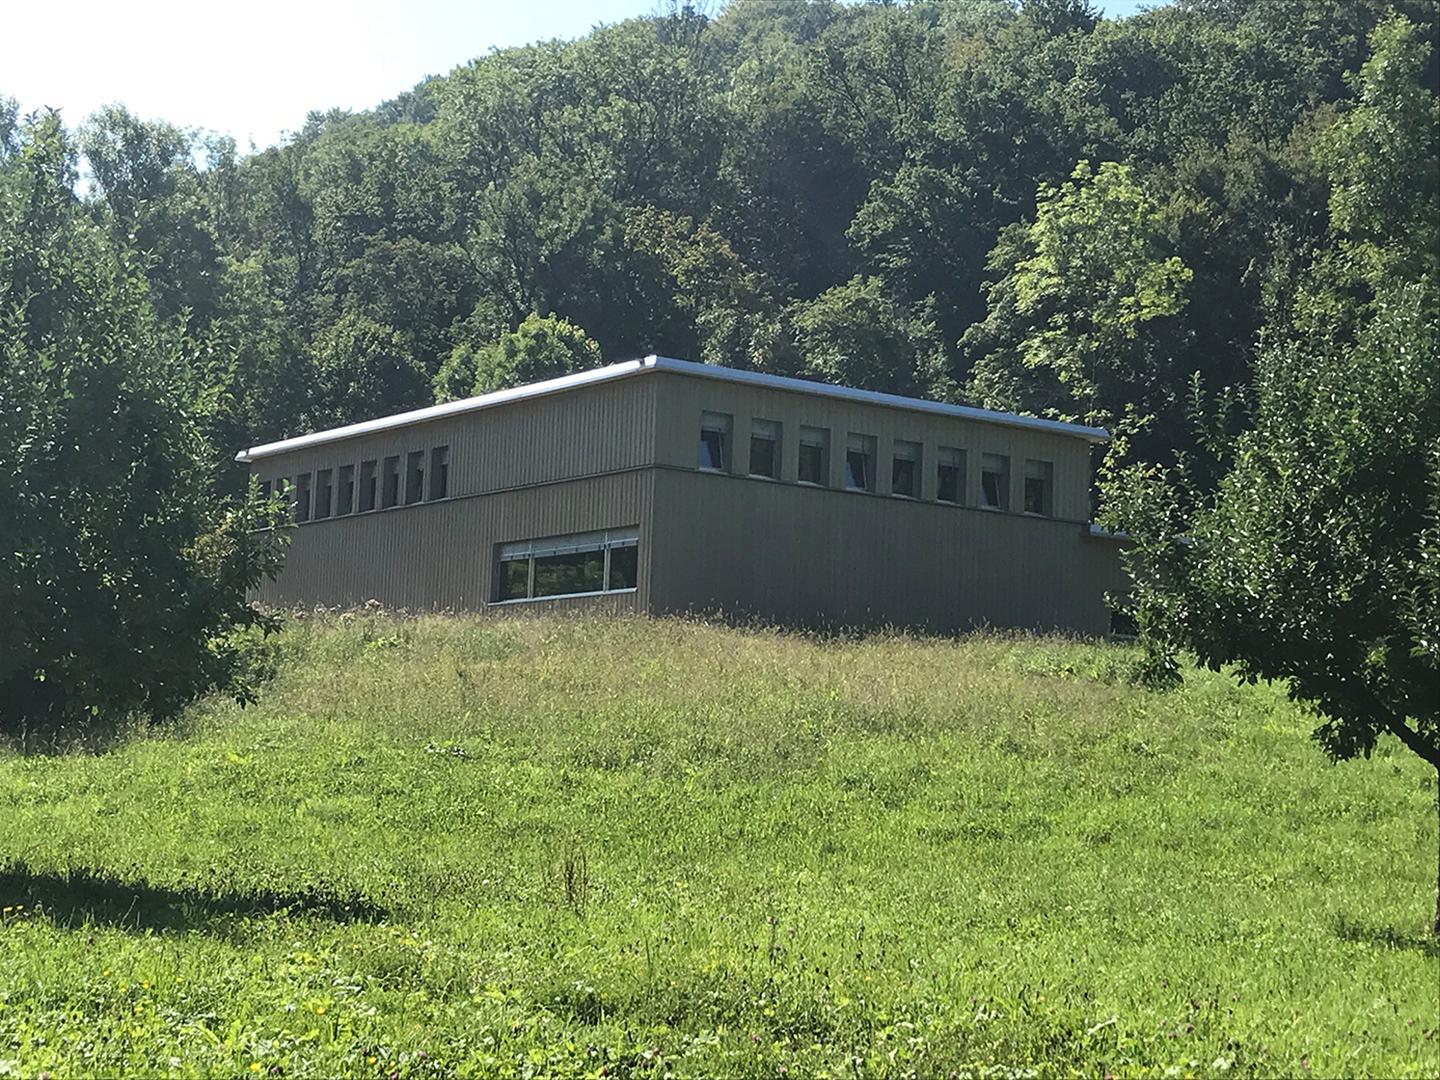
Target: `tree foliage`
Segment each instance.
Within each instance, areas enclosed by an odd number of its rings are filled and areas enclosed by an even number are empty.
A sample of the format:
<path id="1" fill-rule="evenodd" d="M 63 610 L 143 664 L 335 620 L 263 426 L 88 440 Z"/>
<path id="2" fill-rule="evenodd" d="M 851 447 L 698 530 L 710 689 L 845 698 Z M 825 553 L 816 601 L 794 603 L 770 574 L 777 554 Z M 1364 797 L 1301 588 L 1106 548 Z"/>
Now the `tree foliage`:
<path id="1" fill-rule="evenodd" d="M 436 402 L 471 396 L 562 376 L 600 366 L 602 358 L 598 345 L 579 327 L 563 319 L 530 314 L 512 331 L 493 341 L 473 346 L 466 341 L 457 346 L 436 377 L 433 389 Z"/>
<path id="2" fill-rule="evenodd" d="M 1323 138 L 1332 212 L 1329 245 L 1296 282 L 1294 302 L 1279 307 L 1255 364 L 1253 421 L 1230 448 L 1228 468 L 1212 492 L 1157 464 L 1114 464 L 1107 473 L 1108 517 L 1137 541 L 1130 558 L 1142 631 L 1157 675 L 1174 678 L 1176 650 L 1187 647 L 1212 669 L 1231 665 L 1241 678 L 1277 680 L 1317 713 L 1316 739 L 1337 761 L 1370 754 L 1382 734 L 1390 734 L 1440 771 L 1440 593 L 1436 590 L 1440 502 L 1440 280 L 1435 269 L 1440 182 L 1434 166 L 1440 143 L 1440 112 L 1427 82 L 1432 51 L 1413 24 L 1397 17 L 1378 26 L 1358 81 L 1358 102 Z M 1378 198 L 1369 169 L 1388 160 L 1410 184 Z M 1429 163 L 1428 171 L 1406 173 L 1412 162 Z M 1440 892 L 1437 888 L 1436 932 L 1440 934 Z"/>
<path id="3" fill-rule="evenodd" d="M 1041 187 L 1034 223 L 1010 229 L 992 254 L 990 266 L 998 279 L 989 288 L 990 312 L 985 322 L 971 329 L 971 342 L 984 355 L 977 361 L 974 386 L 988 403 L 1010 408 L 1043 408 L 1059 417 L 1110 424 L 1131 405 L 1173 421 L 1189 373 L 1175 366 L 1186 355 L 1186 329 L 1181 319 L 1193 273 L 1181 260 L 1162 208 L 1141 188 L 1129 166 L 1107 161 L 1096 169 L 1083 160 L 1059 188 Z"/>
<path id="4" fill-rule="evenodd" d="M 6 617 L 0 629 L 0 731 L 54 731 L 138 713 L 167 718 L 199 693 L 218 687 L 245 697 L 253 683 L 244 631 L 264 624 L 245 593 L 277 565 L 279 542 L 271 508 L 254 498 L 225 504 L 212 498 L 203 431 L 195 416 L 196 379 L 179 340 L 156 318 L 146 280 L 75 202 L 74 154 L 51 115 L 22 128 L 13 152 L 0 162 L 0 592 Z"/>
<path id="5" fill-rule="evenodd" d="M 89 212 L 145 273 L 159 317 L 191 340 L 216 385 L 208 430 L 244 444 L 276 437 L 312 423 L 404 408 L 438 378 L 451 394 L 456 353 L 487 348 L 537 314 L 575 324 L 612 359 L 654 352 L 1061 415 L 1121 416 L 1129 406 L 1156 419 L 1138 447 L 1181 455 L 1194 452 L 1193 413 L 1227 438 L 1243 427 L 1260 328 L 1325 248 L 1329 218 L 1385 198 L 1377 176 L 1418 184 L 1430 166 L 1409 125 L 1368 130 L 1331 200 L 1329 138 L 1362 94 L 1405 95 L 1412 113 L 1431 100 L 1403 77 L 1358 83 L 1385 0 L 1327 0 L 1291 5 L 1182 4 L 1110 20 L 1079 0 L 779 4 L 735 0 L 712 19 L 685 5 L 563 41 L 493 52 L 366 112 L 313 114 L 294 139 L 256 154 L 111 107 L 85 123 L 80 138 L 93 183 Z M 1437 31 L 1433 10 L 1409 4 L 1422 36 Z M 1354 259 L 1391 256 L 1380 237 Z M 370 350 L 350 363 L 334 352 L 351 344 Z M 217 488 L 234 491 L 237 477 L 217 471 Z"/>

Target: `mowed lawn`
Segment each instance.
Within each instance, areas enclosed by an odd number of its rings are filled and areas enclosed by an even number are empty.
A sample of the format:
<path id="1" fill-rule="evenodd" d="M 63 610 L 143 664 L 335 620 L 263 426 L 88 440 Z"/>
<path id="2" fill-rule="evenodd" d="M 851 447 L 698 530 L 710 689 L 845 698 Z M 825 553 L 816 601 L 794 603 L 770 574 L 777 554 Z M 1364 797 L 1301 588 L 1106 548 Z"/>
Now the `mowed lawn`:
<path id="1" fill-rule="evenodd" d="M 253 707 L 208 701 L 170 733 L 139 733 L 103 752 L 0 754 L 0 1074 L 199 1073 L 242 1076 L 646 1075 L 667 1076 L 1435 1075 L 1440 1072 L 1440 951 L 1427 935 L 1436 861 L 1435 775 L 1390 741 L 1370 761 L 1331 766 L 1307 736 L 1314 722 L 1274 691 L 1199 673 L 1179 694 L 1157 695 L 1126 686 L 1127 649 L 1043 639 L 978 637 L 958 642 L 889 636 L 836 640 L 645 619 L 481 619 L 364 614 L 294 621 L 281 637 L 281 672 Z"/>

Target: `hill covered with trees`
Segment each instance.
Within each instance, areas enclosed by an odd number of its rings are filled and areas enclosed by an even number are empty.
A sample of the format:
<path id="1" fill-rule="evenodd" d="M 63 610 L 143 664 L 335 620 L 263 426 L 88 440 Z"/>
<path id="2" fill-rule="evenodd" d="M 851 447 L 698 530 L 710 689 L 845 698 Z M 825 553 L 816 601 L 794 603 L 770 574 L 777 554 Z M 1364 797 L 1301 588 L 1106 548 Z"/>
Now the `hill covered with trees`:
<path id="1" fill-rule="evenodd" d="M 316 114 L 285 144 L 255 152 L 112 107 L 74 126 L 70 144 L 94 180 L 85 209 L 143 268 L 156 314 L 176 333 L 199 376 L 221 486 L 234 491 L 240 478 L 224 464 L 233 447 L 646 351 L 1050 415 L 1113 421 L 1128 409 L 1156 417 L 1139 449 L 1165 458 L 1246 426 L 1257 343 L 1290 319 L 1298 284 L 1329 249 L 1338 160 L 1331 132 L 1355 106 L 1375 27 L 1400 15 L 1424 47 L 1437 39 L 1436 8 L 1426 0 L 1191 0 L 1119 20 L 1101 18 L 1082 0 L 928 0 L 896 5 L 735 1 L 708 15 L 688 6 L 598 29 L 582 39 L 493 52 L 361 114 Z M 0 158 L 20 155 L 34 128 L 0 105 Z M 1416 177 L 1434 160 L 1433 131 L 1410 146 Z M 1437 74 L 1432 48 L 1414 89 L 1430 94 Z M 1352 280 L 1331 291 L 1337 305 L 1364 302 Z"/>

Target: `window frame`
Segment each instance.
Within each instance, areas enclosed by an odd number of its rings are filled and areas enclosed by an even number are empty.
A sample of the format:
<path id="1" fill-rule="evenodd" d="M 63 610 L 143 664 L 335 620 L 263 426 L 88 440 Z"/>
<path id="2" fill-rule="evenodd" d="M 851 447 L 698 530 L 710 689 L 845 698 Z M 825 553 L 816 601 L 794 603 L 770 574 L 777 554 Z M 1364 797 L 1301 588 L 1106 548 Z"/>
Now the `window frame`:
<path id="1" fill-rule="evenodd" d="M 751 424 L 748 468 L 748 476 L 753 478 L 777 481 L 783 477 L 783 422 L 765 419 L 753 418 Z M 772 472 L 758 472 L 755 467 L 755 449 L 757 441 L 769 444 L 772 456 Z M 757 434 L 757 430 L 767 432 L 769 434 Z"/>
<path id="2" fill-rule="evenodd" d="M 1027 459 L 1025 461 L 1024 485 L 1022 496 L 1022 509 L 1024 513 L 1031 516 L 1049 518 L 1054 518 L 1054 462 L 1043 459 Z M 1030 487 L 1032 480 L 1040 482 L 1043 486 L 1041 490 L 1041 508 L 1037 510 L 1030 510 Z M 1032 466 L 1038 466 L 1038 472 L 1042 475 L 1032 476 Z"/>
<path id="3" fill-rule="evenodd" d="M 964 448 L 949 446 L 940 446 L 937 451 L 936 466 L 936 501 L 947 505 L 966 506 L 966 482 L 967 454 Z M 955 499 L 947 499 L 941 494 L 944 489 L 943 471 L 947 469 L 954 469 L 956 474 L 955 483 Z"/>
<path id="4" fill-rule="evenodd" d="M 313 497 L 312 520 L 324 520 L 331 517 L 334 505 L 334 471 L 333 466 L 316 470 Z"/>
<path id="5" fill-rule="evenodd" d="M 890 494 L 896 497 L 912 500 L 917 500 L 921 498 L 923 486 L 923 444 L 910 440 L 894 439 L 892 451 L 892 469 Z M 910 491 L 896 491 L 897 470 L 902 462 L 908 462 L 910 466 Z"/>
<path id="6" fill-rule="evenodd" d="M 348 516 L 355 511 L 357 490 L 356 483 L 356 466 L 352 463 L 339 465 L 336 471 L 336 504 L 335 517 Z"/>
<path id="7" fill-rule="evenodd" d="M 877 462 L 876 445 L 877 441 L 875 436 L 853 431 L 847 433 L 845 468 L 845 491 L 875 493 L 877 486 L 876 466 Z M 858 453 L 864 456 L 865 469 L 862 479 L 862 485 L 858 486 L 853 483 L 853 477 L 851 455 Z"/>
<path id="8" fill-rule="evenodd" d="M 495 550 L 495 577 L 490 594 L 497 597 L 505 578 L 505 563 L 527 561 L 526 596 L 491 599 L 491 606 L 535 603 L 556 600 L 637 592 L 639 579 L 639 526 L 634 526 L 497 544 Z M 601 589 L 535 596 L 537 563 L 539 559 L 567 554 L 581 554 L 597 550 L 602 552 Z M 613 551 L 632 549 L 636 552 L 634 571 L 635 584 L 618 588 L 610 587 L 613 575 Z"/>
<path id="9" fill-rule="evenodd" d="M 362 460 L 360 464 L 356 500 L 357 512 L 364 513 L 372 512 L 379 508 L 380 496 L 379 463 L 378 459 Z"/>
<path id="10" fill-rule="evenodd" d="M 403 506 L 412 506 L 424 501 L 426 474 L 426 452 L 422 449 L 409 451 L 405 455 L 404 489 Z"/>
<path id="11" fill-rule="evenodd" d="M 401 466 L 402 458 L 399 454 L 384 456 L 380 479 L 380 509 L 391 509 L 402 504 L 403 490 Z"/>
<path id="12" fill-rule="evenodd" d="M 808 486 L 830 488 L 830 428 L 816 426 L 800 425 L 798 435 L 797 483 Z M 818 480 L 808 480 L 804 476 L 807 449 L 819 451 Z"/>
<path id="13" fill-rule="evenodd" d="M 292 516 L 295 524 L 308 523 L 311 519 L 312 487 L 312 475 L 309 471 L 295 475 L 294 485 L 293 512 Z"/>
<path id="14" fill-rule="evenodd" d="M 1010 508 L 1010 455 L 982 452 L 980 478 L 980 507 L 987 510 L 1008 512 Z M 992 504 L 986 496 L 985 487 L 986 475 L 997 475 L 1001 478 L 997 490 L 998 502 Z M 1001 463 L 999 471 L 987 468 L 993 460 Z"/>
<path id="15" fill-rule="evenodd" d="M 427 494 L 427 501 L 438 501 L 448 498 L 449 448 L 448 444 L 431 447 Z"/>
<path id="16" fill-rule="evenodd" d="M 733 470 L 733 414 L 720 413 L 706 410 L 701 413 L 697 462 L 697 468 L 703 472 L 727 474 Z M 706 435 L 718 434 L 720 465 L 706 464 L 706 456 L 710 448 Z"/>

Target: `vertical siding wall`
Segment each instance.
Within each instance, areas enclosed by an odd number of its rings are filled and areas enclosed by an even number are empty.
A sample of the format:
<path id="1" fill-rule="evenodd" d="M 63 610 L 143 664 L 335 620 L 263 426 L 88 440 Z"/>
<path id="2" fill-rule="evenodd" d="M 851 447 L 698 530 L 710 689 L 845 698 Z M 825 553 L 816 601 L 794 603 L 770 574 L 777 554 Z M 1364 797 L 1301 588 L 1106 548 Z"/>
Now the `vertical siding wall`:
<path id="1" fill-rule="evenodd" d="M 1101 634 L 1110 630 L 1105 593 L 1125 591 L 1116 544 L 1088 537 L 1090 454 L 1087 442 L 1067 436 L 681 376 L 660 374 L 658 470 L 650 600 L 655 611 L 713 610 L 801 625 L 907 625 L 947 631 L 983 624 Z M 730 475 L 697 471 L 699 427 L 705 410 L 734 417 Z M 783 424 L 780 482 L 748 478 L 749 426 L 754 418 Z M 830 487 L 797 484 L 799 426 L 829 429 Z M 876 494 L 844 491 L 845 445 L 851 431 L 876 438 Z M 1010 513 L 978 508 L 981 453 L 1010 455 Z M 937 451 L 942 445 L 966 450 L 965 507 L 935 503 Z M 921 498 L 914 500 L 889 495 L 894 440 L 921 443 Z M 1052 517 L 1021 514 L 1026 459 L 1051 462 L 1054 478 Z"/>
<path id="2" fill-rule="evenodd" d="M 965 502 L 973 506 L 979 502 L 981 454 L 990 453 L 1010 456 L 1010 508 L 1017 513 L 1022 506 L 1025 460 L 1049 461 L 1054 467 L 1054 517 L 1075 522 L 1090 522 L 1090 444 L 1076 437 L 792 392 L 733 384 L 714 379 L 661 372 L 652 377 L 658 384 L 657 463 L 693 470 L 698 464 L 698 437 L 702 412 L 720 412 L 733 417 L 733 456 L 730 472 L 744 477 L 749 471 L 750 425 L 755 418 L 783 424 L 781 483 L 795 483 L 798 476 L 800 426 L 828 429 L 830 445 L 830 487 L 853 498 L 868 496 L 844 492 L 845 447 L 850 432 L 875 437 L 877 449 L 877 495 L 890 495 L 891 465 L 896 440 L 922 444 L 921 501 L 933 500 L 936 495 L 936 462 L 940 446 L 966 450 Z"/>
<path id="3" fill-rule="evenodd" d="M 250 466 L 257 478 L 272 481 L 322 469 L 353 465 L 400 456 L 402 474 L 407 453 L 424 450 L 443 445 L 449 448 L 448 497 L 439 500 L 381 509 L 302 523 L 294 527 L 284 570 L 275 582 L 264 584 L 257 596 L 268 603 L 346 605 L 371 599 L 406 608 L 480 608 L 492 599 L 495 546 L 506 542 L 637 525 L 641 528 L 638 592 L 573 601 L 548 601 L 546 606 L 645 607 L 648 602 L 651 478 L 646 468 L 653 461 L 655 437 L 654 380 L 634 377 L 260 459 Z"/>
<path id="4" fill-rule="evenodd" d="M 946 631 L 982 624 L 1106 633 L 1110 624 L 1104 593 L 1125 590 L 1115 544 L 1088 537 L 1090 450 L 1085 440 L 1068 436 L 654 370 L 610 382 L 261 459 L 251 469 L 265 481 L 354 464 L 409 454 L 449 446 L 448 498 L 298 524 L 282 576 L 260 590 L 260 599 L 279 604 L 349 605 L 372 599 L 396 607 L 478 609 L 494 598 L 495 548 L 500 543 L 636 525 L 641 529 L 636 592 L 514 606 L 508 610 L 553 610 L 579 606 L 669 612 L 705 609 L 802 625 L 908 625 Z M 751 423 L 758 419 L 782 424 L 779 481 L 748 478 Z M 726 413 L 732 420 L 728 474 L 698 470 L 702 412 Z M 798 484 L 800 426 L 829 431 L 829 487 Z M 844 490 L 846 438 L 852 433 L 874 437 L 876 476 L 875 494 Z M 1009 513 L 979 509 L 981 456 L 986 453 L 1009 455 Z M 889 493 L 895 441 L 921 444 L 919 499 Z M 964 450 L 966 471 L 961 505 L 938 504 L 936 464 L 941 446 Z M 1025 462 L 1048 461 L 1053 469 L 1051 516 L 1023 515 Z"/>

